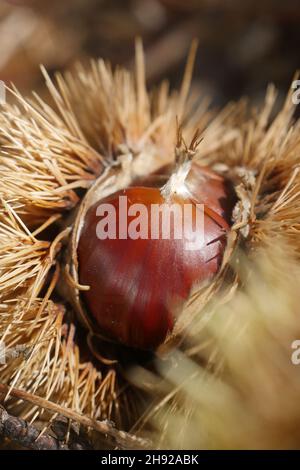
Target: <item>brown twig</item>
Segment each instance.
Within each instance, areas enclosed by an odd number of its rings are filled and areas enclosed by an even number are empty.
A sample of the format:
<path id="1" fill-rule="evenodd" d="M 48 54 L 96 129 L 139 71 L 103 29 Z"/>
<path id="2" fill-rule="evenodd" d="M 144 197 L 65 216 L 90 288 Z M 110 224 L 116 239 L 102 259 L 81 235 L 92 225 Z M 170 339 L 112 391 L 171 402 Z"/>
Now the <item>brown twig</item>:
<path id="1" fill-rule="evenodd" d="M 39 430 L 35 426 L 20 418 L 10 415 L 3 406 L 0 405 L 0 435 L 7 438 L 25 448 L 36 450 L 85 450 L 92 447 L 87 442 L 83 442 L 79 436 L 75 441 L 74 439 L 67 444 L 65 442 L 46 433 L 41 434 Z"/>
<path id="2" fill-rule="evenodd" d="M 95 420 L 81 414 L 40 397 L 24 391 L 23 390 L 12 388 L 11 390 L 6 384 L 0 384 L 0 393 L 1 393 L 29 402 L 53 413 L 59 414 L 88 428 L 92 428 L 94 430 L 113 438 L 118 446 L 127 449 L 142 449 L 150 447 L 150 442 L 146 440 L 130 434 L 124 431 L 116 429 L 114 424 L 110 421 L 106 420 L 101 421 Z"/>

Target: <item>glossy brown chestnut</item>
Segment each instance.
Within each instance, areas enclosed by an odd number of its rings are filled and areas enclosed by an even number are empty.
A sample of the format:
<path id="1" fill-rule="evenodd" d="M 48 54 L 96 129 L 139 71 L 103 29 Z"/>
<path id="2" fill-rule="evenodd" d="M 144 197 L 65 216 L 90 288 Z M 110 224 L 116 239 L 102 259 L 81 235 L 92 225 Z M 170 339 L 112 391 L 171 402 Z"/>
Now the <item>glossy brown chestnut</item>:
<path id="1" fill-rule="evenodd" d="M 226 241 L 226 232 L 229 228 L 230 215 L 232 210 L 231 195 L 223 179 L 209 170 L 193 165 L 186 182 L 191 196 L 188 201 L 177 195 L 172 195 L 167 201 L 157 186 L 149 187 L 149 180 L 145 185 L 133 186 L 113 194 L 91 207 L 86 215 L 78 246 L 79 274 L 80 283 L 91 287 L 83 293 L 86 308 L 96 322 L 102 335 L 129 346 L 144 349 L 154 349 L 163 343 L 168 333 L 172 331 L 176 318 L 194 286 L 212 277 L 217 273 L 221 263 Z M 204 246 L 199 250 L 185 250 L 185 237 L 179 239 L 151 239 L 150 234 L 148 239 L 99 239 L 96 233 L 97 225 L 100 219 L 95 212 L 100 203 L 109 203 L 115 207 L 118 222 L 119 208 L 119 196 L 127 196 L 128 207 L 137 203 L 145 205 L 150 210 L 151 204 L 193 203 L 192 218 L 188 231 L 193 232 L 196 209 L 195 201 L 204 204 Z M 149 228 L 151 222 L 149 214 Z"/>

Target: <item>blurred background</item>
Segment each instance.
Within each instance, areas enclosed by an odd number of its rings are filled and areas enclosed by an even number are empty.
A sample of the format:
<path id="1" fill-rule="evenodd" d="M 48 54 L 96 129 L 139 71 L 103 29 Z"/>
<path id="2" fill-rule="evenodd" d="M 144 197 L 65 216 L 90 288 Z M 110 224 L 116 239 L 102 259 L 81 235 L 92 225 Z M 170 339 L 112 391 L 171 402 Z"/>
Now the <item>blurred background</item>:
<path id="1" fill-rule="evenodd" d="M 188 48 L 192 38 L 199 37 L 199 48 L 193 86 L 201 88 L 202 92 L 211 96 L 214 105 L 221 106 L 246 94 L 255 103 L 262 99 L 268 82 L 274 82 L 284 96 L 299 65 L 300 37 L 300 0 L 111 0 L 0 0 L 0 79 L 8 83 L 12 81 L 25 94 L 34 89 L 43 94 L 43 82 L 38 65 L 43 63 L 50 73 L 67 68 L 78 60 L 85 61 L 90 57 L 103 57 L 115 64 L 132 66 L 134 51 L 134 38 L 138 35 L 142 36 L 146 50 L 148 84 L 153 85 L 166 76 L 173 86 L 177 86 L 181 79 Z"/>

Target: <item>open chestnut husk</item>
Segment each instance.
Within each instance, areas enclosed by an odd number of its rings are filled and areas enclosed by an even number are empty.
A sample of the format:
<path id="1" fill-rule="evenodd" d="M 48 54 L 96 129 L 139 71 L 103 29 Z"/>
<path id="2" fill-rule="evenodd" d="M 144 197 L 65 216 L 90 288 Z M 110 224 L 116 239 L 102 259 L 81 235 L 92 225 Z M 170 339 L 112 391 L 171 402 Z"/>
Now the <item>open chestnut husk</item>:
<path id="1" fill-rule="evenodd" d="M 70 253 L 70 260 L 67 266 L 68 278 L 72 285 L 73 303 L 85 323 L 91 331 L 105 338 L 131 347 L 155 351 L 171 335 L 175 324 L 182 311 L 184 305 L 194 288 L 211 281 L 220 269 L 226 244 L 226 235 L 230 228 L 232 211 L 235 201 L 234 191 L 225 178 L 195 162 L 187 161 L 175 167 L 166 166 L 149 175 L 132 171 L 133 166 L 124 164 L 108 169 L 88 192 L 77 215 Z M 163 238 L 161 226 L 155 238 L 151 237 L 151 209 L 153 205 L 170 208 L 174 204 L 181 207 L 191 205 L 190 218 L 184 220 L 185 228 L 182 238 Z M 138 214 L 140 222 L 146 220 L 147 234 L 139 232 L 141 236 L 120 236 L 120 196 L 126 199 L 128 215 L 125 225 L 128 230 L 132 222 L 137 224 L 131 210 L 136 204 L 143 205 L 148 211 Z M 114 237 L 98 237 L 97 229 L 100 219 L 98 205 L 113 206 L 117 222 Z M 202 218 L 203 227 L 202 242 L 197 249 L 186 249 L 187 243 L 201 238 L 196 225 L 200 205 L 203 211 Z M 174 218 L 173 231 L 176 230 Z"/>

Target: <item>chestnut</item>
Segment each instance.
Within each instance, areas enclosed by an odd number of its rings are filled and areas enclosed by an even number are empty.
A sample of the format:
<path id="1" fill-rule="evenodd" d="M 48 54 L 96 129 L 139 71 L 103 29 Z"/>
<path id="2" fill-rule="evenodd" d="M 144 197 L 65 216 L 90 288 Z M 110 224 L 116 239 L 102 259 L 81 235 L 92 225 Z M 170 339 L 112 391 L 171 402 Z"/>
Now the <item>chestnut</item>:
<path id="1" fill-rule="evenodd" d="M 191 292 L 192 288 L 212 278 L 219 270 L 226 243 L 226 234 L 229 229 L 232 209 L 234 202 L 232 192 L 224 178 L 210 170 L 193 163 L 183 178 L 177 176 L 176 191 L 173 191 L 174 179 L 172 173 L 163 188 L 158 187 L 164 179 L 163 174 L 139 181 L 96 202 L 86 212 L 77 247 L 79 283 L 90 287 L 82 292 L 86 310 L 96 324 L 100 333 L 107 338 L 135 348 L 155 350 L 172 331 L 175 322 Z M 183 236 L 179 239 L 172 236 L 168 239 L 163 237 L 161 226 L 157 237 L 151 237 L 151 209 L 154 205 L 159 208 L 171 207 L 175 202 L 180 208 L 189 203 L 191 207 L 191 217 L 185 220 L 185 228 Z M 113 207 L 116 218 L 116 230 L 112 237 L 98 237 L 99 220 L 105 221 L 99 215 L 99 205 Z M 204 230 L 201 249 L 186 249 L 187 244 L 195 235 L 195 229 L 198 207 L 198 203 L 204 205 L 203 218 Z M 130 213 L 136 204 L 143 205 L 147 211 L 139 214 L 139 222 L 146 222 L 146 233 L 141 230 L 134 218 Z M 126 227 L 121 227 L 120 209 L 120 200 L 127 201 L 128 219 L 124 222 Z M 139 237 L 124 236 L 124 228 L 126 232 L 132 222 L 141 232 Z M 173 219 L 173 232 L 177 228 Z"/>

